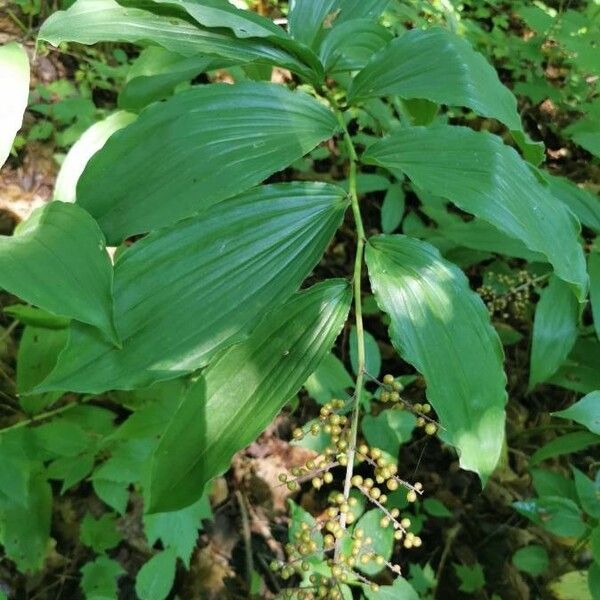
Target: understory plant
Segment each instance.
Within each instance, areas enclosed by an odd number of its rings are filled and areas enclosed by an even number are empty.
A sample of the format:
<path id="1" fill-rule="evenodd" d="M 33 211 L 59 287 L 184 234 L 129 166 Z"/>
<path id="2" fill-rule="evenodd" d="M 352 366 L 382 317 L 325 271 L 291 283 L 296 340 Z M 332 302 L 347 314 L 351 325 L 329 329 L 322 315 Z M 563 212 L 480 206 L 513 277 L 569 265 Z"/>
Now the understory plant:
<path id="1" fill-rule="evenodd" d="M 111 512 L 85 516 L 79 537 L 94 556 L 81 570 L 81 587 L 88 598 L 115 598 L 122 566 L 106 553 L 120 543 L 116 519 L 126 512 L 132 487 L 143 499 L 145 543 L 162 545 L 137 575 L 136 591 L 141 600 L 166 598 L 173 586 L 178 558 L 188 567 L 202 519 L 210 519 L 210 483 L 228 469 L 234 454 L 255 440 L 303 387 L 320 406 L 318 417 L 294 430 L 291 438 L 316 450 L 314 457 L 279 477 L 292 493 L 308 482 L 328 504 L 317 519 L 294 504 L 286 553 L 272 558 L 273 593 L 286 598 L 417 598 L 395 557 L 423 544 L 406 506 L 426 502 L 427 489 L 397 462 L 399 445 L 417 428 L 425 436 L 437 436 L 484 485 L 506 458 L 505 430 L 507 395 L 503 345 L 514 344 L 520 323 L 534 318 L 529 389 L 549 381 L 597 398 L 598 376 L 584 361 L 597 359 L 600 306 L 600 258 L 592 242 L 600 227 L 597 197 L 543 169 L 544 147 L 525 133 L 513 93 L 501 83 L 494 68 L 459 34 L 440 26 L 400 30 L 387 0 L 295 0 L 286 15 L 287 28 L 222 0 L 77 0 L 66 10 L 53 13 L 40 29 L 39 40 L 50 44 L 116 42 L 142 47 L 119 94 L 119 110 L 84 133 L 64 159 L 52 201 L 37 210 L 8 237 L 0 238 L 0 287 L 22 300 L 5 310 L 24 326 L 17 360 L 13 424 L 0 432 L 0 524 L 5 553 L 23 573 L 38 572 L 49 553 L 53 481 L 60 482 L 62 494 L 85 480 Z M 19 73 L 10 83 L 11 126 L 2 131 L 0 158 L 7 156 L 27 101 L 28 65 L 21 49 L 14 45 L 0 48 L 0 68 Z M 417 403 L 405 391 L 417 379 L 413 373 L 381 373 L 381 359 L 364 315 L 381 314 L 396 354 L 425 381 L 427 399 Z M 343 238 L 353 254 L 352 272 L 332 278 L 319 262 Z M 564 414 L 584 426 L 589 446 L 598 441 L 598 407 L 580 418 Z M 342 330 L 349 342 L 353 379 L 332 351 Z M 338 177 L 321 177 L 305 168 L 305 157 L 329 163 Z M 472 114 L 494 122 L 499 135 L 476 131 L 464 124 Z M 589 269 L 596 329 L 582 322 L 589 291 Z M 463 269 L 484 262 L 484 278 L 472 287 Z M 515 507 L 534 521 L 545 509 L 539 503 Z M 385 193 L 382 207 L 370 202 L 372 190 Z M 376 211 L 380 227 L 368 227 L 365 215 Z M 597 543 L 597 527 L 577 530 Z M 445 514 L 443 505 L 428 504 L 432 515 Z"/>

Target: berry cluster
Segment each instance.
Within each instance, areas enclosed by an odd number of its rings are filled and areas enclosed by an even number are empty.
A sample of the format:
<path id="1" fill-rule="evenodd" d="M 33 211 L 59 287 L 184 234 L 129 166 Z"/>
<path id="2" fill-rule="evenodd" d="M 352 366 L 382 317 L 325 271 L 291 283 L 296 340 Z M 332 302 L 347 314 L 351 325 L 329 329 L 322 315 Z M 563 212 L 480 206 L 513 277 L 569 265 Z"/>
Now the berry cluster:
<path id="1" fill-rule="evenodd" d="M 490 272 L 489 277 L 491 283 L 483 285 L 477 290 L 484 301 L 489 311 L 492 316 L 500 316 L 505 319 L 512 317 L 519 320 L 526 319 L 527 309 L 531 302 L 531 295 L 535 280 L 528 271 L 522 270 L 514 275 Z"/>
<path id="2" fill-rule="evenodd" d="M 434 420 L 429 416 L 432 411 L 431 405 L 427 403 L 422 404 L 420 403 L 411 404 L 402 398 L 400 393 L 403 389 L 402 384 L 397 381 L 392 374 L 386 374 L 380 383 L 381 389 L 379 395 L 379 400 L 384 403 L 394 403 L 396 408 L 400 410 L 406 408 L 417 415 L 417 427 L 423 428 L 427 435 L 435 435 L 438 429 Z"/>
<path id="3" fill-rule="evenodd" d="M 321 454 L 287 473 L 281 473 L 278 480 L 292 491 L 298 490 L 301 484 L 310 481 L 313 487 L 318 490 L 334 482 L 333 469 L 339 466 L 347 466 L 349 460 L 355 465 L 361 465 L 361 472 L 369 471 L 369 476 L 354 474 L 347 481 L 343 491 L 332 490 L 328 496 L 328 505 L 313 527 L 303 522 L 286 548 L 287 562 L 273 561 L 270 568 L 286 581 L 297 575 L 305 581 L 299 588 L 285 590 L 283 597 L 302 598 L 306 600 L 321 599 L 335 600 L 342 597 L 340 585 L 349 581 L 358 581 L 376 590 L 378 586 L 356 571 L 356 566 L 372 564 L 389 568 L 393 573 L 400 574 L 400 567 L 374 551 L 371 538 L 359 527 L 352 527 L 356 519 L 357 495 L 362 495 L 381 513 L 380 528 L 394 528 L 394 538 L 407 549 L 421 547 L 422 539 L 410 531 L 410 519 L 401 517 L 398 508 L 387 509 L 388 493 L 405 488 L 407 502 L 415 502 L 424 489 L 421 483 L 411 484 L 399 478 L 397 465 L 378 448 L 361 443 L 355 448 L 350 447 L 352 436 L 348 417 L 342 414 L 347 403 L 335 398 L 321 408 L 318 421 L 293 431 L 293 440 L 299 440 L 308 435 L 316 436 L 323 432 L 329 437 L 329 443 Z M 380 398 L 383 402 L 406 403 L 399 395 L 403 388 L 392 375 L 386 375 L 381 383 Z M 311 568 L 309 558 L 324 552 L 331 575 L 325 576 L 314 573 L 306 577 Z M 436 423 L 426 415 L 432 408 L 428 404 L 411 406 L 423 420 L 422 425 L 430 436 L 437 431 Z M 316 541 L 322 537 L 322 546 Z"/>

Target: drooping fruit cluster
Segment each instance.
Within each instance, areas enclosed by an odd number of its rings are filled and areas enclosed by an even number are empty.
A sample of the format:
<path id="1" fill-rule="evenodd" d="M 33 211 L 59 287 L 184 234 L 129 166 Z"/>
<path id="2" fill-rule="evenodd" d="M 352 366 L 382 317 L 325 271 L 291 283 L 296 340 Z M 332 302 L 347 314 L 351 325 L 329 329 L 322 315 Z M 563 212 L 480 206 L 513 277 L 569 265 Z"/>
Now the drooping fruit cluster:
<path id="1" fill-rule="evenodd" d="M 511 317 L 521 320 L 526 317 L 528 307 L 531 303 L 531 296 L 533 287 L 536 281 L 528 271 L 522 270 L 514 275 L 490 272 L 488 277 L 490 282 L 479 287 L 477 291 L 484 301 L 489 311 L 492 316 L 499 316 L 505 319 Z"/>
<path id="2" fill-rule="evenodd" d="M 421 483 L 410 484 L 399 477 L 397 465 L 391 458 L 379 449 L 362 442 L 355 448 L 351 447 L 351 427 L 348 417 L 343 414 L 347 402 L 335 398 L 321 408 L 318 420 L 293 431 L 293 438 L 298 441 L 308 435 L 327 434 L 329 442 L 321 454 L 287 473 L 281 473 L 278 480 L 292 491 L 297 491 L 302 483 L 309 482 L 317 490 L 334 483 L 333 468 L 348 465 L 349 456 L 355 466 L 359 466 L 363 475 L 355 474 L 350 477 L 343 491 L 333 489 L 328 496 L 328 505 L 313 527 L 303 522 L 285 547 L 287 558 L 285 562 L 273 561 L 270 568 L 287 581 L 296 576 L 303 582 L 297 588 L 285 590 L 282 597 L 333 600 L 343 597 L 339 586 L 349 581 L 354 581 L 371 586 L 374 591 L 378 587 L 355 569 L 359 566 L 372 564 L 388 568 L 395 573 L 400 574 L 400 566 L 389 561 L 374 550 L 373 541 L 362 529 L 354 524 L 357 517 L 357 494 L 364 496 L 381 514 L 379 525 L 382 529 L 394 528 L 394 538 L 407 549 L 420 547 L 423 540 L 409 530 L 411 524 L 410 519 L 401 517 L 398 508 L 387 509 L 388 493 L 405 488 L 407 502 L 415 502 L 424 489 Z M 385 375 L 381 392 L 389 394 L 387 402 L 404 403 L 400 396 L 401 386 L 392 375 Z M 322 554 L 330 575 L 312 573 L 311 559 Z M 419 405 L 419 412 L 424 418 L 431 409 L 428 405 Z M 436 423 L 431 420 L 424 423 L 423 427 Z"/>

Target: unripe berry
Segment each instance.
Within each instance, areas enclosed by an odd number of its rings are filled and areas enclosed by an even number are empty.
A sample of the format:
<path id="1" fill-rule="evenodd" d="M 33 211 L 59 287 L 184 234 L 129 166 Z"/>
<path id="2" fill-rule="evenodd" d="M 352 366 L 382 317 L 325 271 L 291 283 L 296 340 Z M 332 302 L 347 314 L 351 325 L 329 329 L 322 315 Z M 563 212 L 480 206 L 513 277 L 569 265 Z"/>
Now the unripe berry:
<path id="1" fill-rule="evenodd" d="M 437 426 L 433 423 L 430 422 L 426 424 L 425 429 L 425 433 L 428 435 L 435 435 L 437 431 Z"/>

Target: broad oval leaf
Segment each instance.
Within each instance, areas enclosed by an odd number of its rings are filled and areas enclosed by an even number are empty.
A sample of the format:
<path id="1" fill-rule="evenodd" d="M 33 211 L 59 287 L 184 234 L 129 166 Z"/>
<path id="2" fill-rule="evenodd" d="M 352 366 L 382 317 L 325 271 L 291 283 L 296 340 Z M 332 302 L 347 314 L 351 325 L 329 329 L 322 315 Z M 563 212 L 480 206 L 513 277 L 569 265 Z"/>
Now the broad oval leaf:
<path id="1" fill-rule="evenodd" d="M 291 38 L 286 31 L 270 20 L 251 10 L 241 10 L 227 0 L 151 0 L 157 4 L 176 7 L 191 17 L 202 26 L 209 28 L 222 28 L 229 29 L 235 36 L 243 41 L 249 38 L 263 38 L 271 43 L 274 47 L 282 49 L 297 59 L 303 65 L 308 65 L 313 73 L 307 73 L 305 68 L 297 71 L 309 79 L 322 77 L 323 69 L 315 53 L 305 45 Z M 140 8 L 147 8 L 146 0 L 139 0 Z"/>
<path id="2" fill-rule="evenodd" d="M 76 185 L 87 163 L 96 152 L 101 149 L 112 134 L 135 120 L 136 116 L 130 112 L 118 111 L 88 128 L 71 148 L 64 159 L 55 182 L 54 199 L 64 202 L 74 203 L 76 199 Z"/>
<path id="3" fill-rule="evenodd" d="M 387 44 L 392 38 L 391 33 L 384 27 L 367 19 L 359 19 L 345 22 L 329 30 L 321 43 L 319 54 L 325 70 L 330 73 L 353 71 L 363 68 L 368 62 L 371 56 Z"/>
<path id="4" fill-rule="evenodd" d="M 80 570 L 81 576 L 81 580 L 80 585 L 85 595 L 86 599 L 107 600 L 110 598 L 116 598 L 118 593 L 117 586 L 117 579 L 126 572 L 119 563 L 105 556 L 100 556 L 93 561 L 83 565 Z"/>
<path id="5" fill-rule="evenodd" d="M 77 188 L 78 202 L 96 218 L 110 242 L 115 243 L 131 235 L 167 225 L 250 188 L 305 154 L 322 141 L 332 136 L 338 125 L 333 113 L 306 94 L 290 92 L 282 86 L 262 83 L 244 83 L 236 85 L 214 84 L 202 86 L 178 94 L 164 103 L 152 106 L 141 113 L 135 123 L 111 137 L 104 147 L 88 163 Z"/>
<path id="6" fill-rule="evenodd" d="M 525 136 L 517 109 L 516 99 L 510 90 L 501 83 L 495 70 L 482 55 L 475 51 L 466 40 L 445 29 L 433 28 L 424 31 L 415 28 L 394 40 L 379 53 L 375 55 L 363 70 L 355 78 L 349 91 L 349 100 L 354 101 L 384 95 L 396 95 L 406 99 L 419 98 L 442 104 L 467 107 L 483 116 L 497 119 L 513 131 L 519 132 L 519 142 L 523 141 Z M 537 164 L 544 156 L 538 152 Z"/>
<path id="7" fill-rule="evenodd" d="M 600 198 L 592 192 L 578 186 L 568 179 L 561 177 L 549 175 L 548 173 L 543 172 L 543 176 L 548 182 L 551 191 L 554 196 L 569 207 L 575 214 L 582 224 L 590 228 L 596 233 L 600 233 Z"/>
<path id="8" fill-rule="evenodd" d="M 27 221 L 20 223 L 12 237 L 0 236 L 0 287 L 28 302 L 47 310 L 59 316 L 72 318 L 99 328 L 107 336 L 114 341 L 118 340 L 113 324 L 112 307 L 112 267 L 105 245 L 104 237 L 98 226 L 88 213 L 76 205 L 59 202 L 52 202 L 35 210 Z"/>
<path id="9" fill-rule="evenodd" d="M 572 350 L 578 335 L 579 305 L 571 290 L 567 284 L 556 277 L 552 277 L 548 286 L 541 294 L 541 298 L 536 308 L 533 329 L 529 386 L 530 390 L 536 385 L 547 380 L 556 372 Z"/>
<path id="10" fill-rule="evenodd" d="M 528 164 L 521 159 L 515 150 L 503 144 L 502 139 L 487 133 L 479 133 L 467 128 L 443 125 L 431 127 L 411 127 L 396 132 L 371 146 L 364 157 L 364 161 L 392 169 L 399 169 L 408 175 L 417 186 L 427 192 L 446 198 L 462 209 L 490 223 L 506 234 L 521 241 L 531 250 L 543 254 L 560 278 L 572 285 L 579 300 L 584 301 L 587 288 L 587 277 L 584 253 L 579 241 L 579 223 L 568 208 L 554 198 L 546 187 L 540 183 Z"/>
<path id="11" fill-rule="evenodd" d="M 29 62 L 27 54 L 21 45 L 15 41 L 0 47 L 0 88 L 2 92 L 0 99 L 0 168 L 4 163 L 9 155 L 15 137 L 21 126 L 25 110 L 27 106 L 29 91 Z"/>
<path id="12" fill-rule="evenodd" d="M 235 6 L 228 0 L 150 0 L 159 5 L 169 5 L 178 7 L 187 13 L 201 25 L 211 28 L 224 28 L 229 29 L 239 38 L 258 37 L 277 37 L 284 38 L 288 37 L 285 31 L 270 20 L 250 10 L 243 10 Z"/>
<path id="13" fill-rule="evenodd" d="M 52 511 L 52 490 L 44 474 L 42 472 L 29 475 L 27 498 L 23 504 L 16 502 L 11 502 L 0 508 L 0 523 L 2 527 L 2 541 L 6 557 L 14 562 L 21 573 L 34 573 L 40 571 L 44 564 L 50 539 L 50 530 Z"/>
<path id="14" fill-rule="evenodd" d="M 135 591 L 140 600 L 164 600 L 168 596 L 175 581 L 177 556 L 175 552 L 172 548 L 168 548 L 156 554 L 147 562 L 142 567 L 138 573 L 136 578 Z"/>
<path id="15" fill-rule="evenodd" d="M 588 394 L 567 409 L 552 414 L 554 416 L 566 419 L 570 419 L 579 423 L 596 435 L 600 435 L 600 391 L 595 391 Z"/>
<path id="16" fill-rule="evenodd" d="M 272 44 L 269 40 L 257 38 L 241 39 L 226 30 L 207 29 L 182 18 L 163 15 L 133 7 L 125 7 L 112 0 L 77 0 L 68 10 L 55 12 L 43 23 L 38 38 L 56 46 L 66 41 L 88 44 L 109 41 L 159 45 L 168 50 L 186 56 L 202 54 L 231 60 L 238 65 L 255 61 L 287 68 L 308 78 L 314 77 L 313 70 L 291 53 Z"/>
<path id="17" fill-rule="evenodd" d="M 391 319 L 390 338 L 402 358 L 414 366 L 426 378 L 428 399 L 437 412 L 447 440 L 459 449 L 461 467 L 477 472 L 484 483 L 497 465 L 504 439 L 505 405 L 507 397 L 505 389 L 506 379 L 503 369 L 503 350 L 499 339 L 491 324 L 488 312 L 479 296 L 470 290 L 467 279 L 459 268 L 443 259 L 435 248 L 424 242 L 403 236 L 381 235 L 371 239 L 367 245 L 366 258 L 372 287 L 379 306 Z"/>
<path id="18" fill-rule="evenodd" d="M 204 366 L 218 350 L 243 338 L 265 311 L 286 300 L 297 288 L 318 261 L 342 219 L 347 203 L 345 191 L 333 185 L 309 183 L 305 184 L 284 184 L 260 187 L 205 211 L 200 215 L 154 233 L 139 241 L 121 255 L 115 266 L 115 320 L 124 345 L 122 349 L 112 348 L 101 340 L 91 329 L 77 325 L 72 327 L 70 340 L 55 369 L 36 391 L 64 390 L 96 393 L 110 389 L 131 389 L 148 386 L 156 381 L 175 378 Z"/>
<path id="19" fill-rule="evenodd" d="M 332 27 L 351 20 L 360 19 L 375 19 L 381 14 L 390 0 L 292 0 L 289 15 L 289 29 L 292 36 L 309 46 L 315 47 L 324 31 Z"/>
<path id="20" fill-rule="evenodd" d="M 45 378 L 54 368 L 58 356 L 67 343 L 68 333 L 66 328 L 54 329 L 32 326 L 27 326 L 24 330 L 20 341 L 17 359 L 17 368 L 16 377 L 17 391 L 21 394 L 20 404 L 25 411 L 30 414 L 39 412 L 62 396 L 62 392 L 58 391 L 39 395 L 32 395 L 27 393 Z"/>
<path id="21" fill-rule="evenodd" d="M 152 46 L 143 50 L 134 62 L 128 72 L 125 85 L 120 91 L 118 99 L 119 107 L 126 110 L 138 111 L 155 101 L 164 99 L 171 95 L 177 86 L 184 81 L 190 81 L 199 74 L 222 65 L 227 62 L 200 55 L 189 57 L 182 56 L 159 47 Z"/>
<path id="22" fill-rule="evenodd" d="M 351 299 L 351 291 L 346 281 L 334 280 L 325 282 L 297 294 L 262 321 L 247 340 L 227 351 L 211 365 L 183 399 L 161 439 L 152 462 L 149 507 L 151 512 L 176 510 L 194 502 L 200 497 L 207 482 L 227 469 L 233 455 L 256 438 L 284 405 L 300 388 L 331 348 L 347 317 Z"/>

